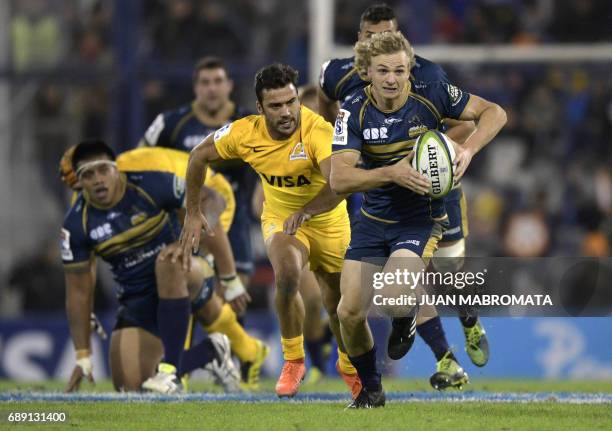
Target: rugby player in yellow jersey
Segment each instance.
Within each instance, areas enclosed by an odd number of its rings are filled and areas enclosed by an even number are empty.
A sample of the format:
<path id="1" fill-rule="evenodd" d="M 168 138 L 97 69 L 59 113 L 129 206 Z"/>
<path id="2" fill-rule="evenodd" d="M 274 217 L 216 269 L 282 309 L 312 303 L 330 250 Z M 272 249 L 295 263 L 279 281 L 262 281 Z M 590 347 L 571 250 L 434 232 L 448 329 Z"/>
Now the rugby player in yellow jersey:
<path id="1" fill-rule="evenodd" d="M 301 275 L 299 288 L 305 308 L 304 323 L 304 340 L 311 366 L 305 382 L 307 384 L 317 384 L 327 373 L 327 363 L 331 352 L 333 335 L 330 330 L 327 318 L 323 316 L 321 292 L 315 274 L 306 268 Z M 317 111 L 317 87 L 312 85 L 298 87 L 298 96 L 302 105 L 315 112 Z M 258 183 L 255 188 L 252 199 L 252 210 L 255 216 L 260 219 L 263 211 L 264 196 L 262 183 Z"/>
<path id="2" fill-rule="evenodd" d="M 244 289 L 237 289 L 229 285 L 224 294 L 227 305 L 217 294 L 213 294 L 206 307 L 199 308 L 195 314 L 196 319 L 208 333 L 219 332 L 228 336 L 233 352 L 243 364 L 248 364 L 242 377 L 248 389 L 257 389 L 260 369 L 268 353 L 268 348 L 263 342 L 249 335 L 237 321 L 235 310 L 245 310 L 248 296 Z M 187 170 L 188 154 L 182 151 L 159 147 L 145 147 L 124 152 L 117 156 L 117 167 L 120 172 L 149 171 L 169 172 L 183 179 Z M 225 233 L 229 230 L 234 214 L 235 202 L 231 186 L 223 176 L 211 170 L 204 181 L 205 190 L 212 190 L 206 204 L 207 212 L 212 217 L 220 221 L 215 226 L 216 236 L 221 237 L 228 252 L 222 253 L 230 257 L 226 265 L 235 271 L 230 245 Z M 74 190 L 79 189 L 78 180 L 72 168 L 72 154 L 75 147 L 71 147 L 65 153 L 60 164 L 60 174 L 64 182 Z M 224 198 L 225 204 L 220 206 L 215 197 Z M 92 280 L 95 276 L 95 267 L 93 267 Z M 238 287 L 242 286 L 239 282 Z"/>
<path id="3" fill-rule="evenodd" d="M 330 323 L 339 345 L 338 369 L 355 396 L 361 384 L 344 348 L 340 334 L 336 310 L 340 298 L 339 279 L 343 258 L 350 234 L 349 222 L 344 198 L 332 192 L 326 180 L 330 167 L 332 128 L 324 119 L 308 109 L 300 106 L 296 86 L 297 72 L 288 65 L 274 64 L 260 70 L 255 77 L 258 115 L 249 116 L 229 124 L 208 137 L 191 152 L 187 176 L 187 212 L 181 237 L 183 266 L 189 269 L 191 252 L 197 250 L 202 229 L 210 233 L 208 222 L 198 207 L 200 193 L 198 189 L 209 163 L 219 159 L 239 158 L 249 163 L 262 179 L 265 198 L 262 220 L 262 230 L 267 252 L 275 273 L 276 285 L 275 304 L 280 324 L 282 349 L 285 361 L 276 386 L 276 395 L 290 397 L 296 394 L 306 371 L 303 333 L 304 305 L 298 290 L 301 272 L 308 264 L 317 277 L 322 290 L 324 305 L 330 317 Z M 172 259 L 180 258 L 177 252 Z"/>

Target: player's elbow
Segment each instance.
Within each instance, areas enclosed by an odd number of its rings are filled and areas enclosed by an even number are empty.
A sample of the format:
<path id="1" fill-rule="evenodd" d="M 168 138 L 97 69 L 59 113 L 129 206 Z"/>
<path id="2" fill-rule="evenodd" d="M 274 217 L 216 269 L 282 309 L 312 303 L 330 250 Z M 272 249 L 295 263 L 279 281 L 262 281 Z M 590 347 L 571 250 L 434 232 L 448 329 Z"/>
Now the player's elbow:
<path id="1" fill-rule="evenodd" d="M 500 105 L 493 103 L 492 108 L 494 111 L 497 119 L 497 123 L 500 127 L 500 128 L 504 126 L 507 122 L 507 114 L 506 112 Z"/>

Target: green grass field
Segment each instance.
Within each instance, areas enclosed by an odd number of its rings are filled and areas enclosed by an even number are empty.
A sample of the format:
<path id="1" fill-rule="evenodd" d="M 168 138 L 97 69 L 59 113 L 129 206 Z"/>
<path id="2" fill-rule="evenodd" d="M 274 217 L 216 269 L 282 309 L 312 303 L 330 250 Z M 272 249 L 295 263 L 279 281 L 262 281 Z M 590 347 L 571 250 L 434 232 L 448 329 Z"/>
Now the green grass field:
<path id="1" fill-rule="evenodd" d="M 550 401 L 533 403 L 473 401 L 395 402 L 391 399 L 385 408 L 365 411 L 344 411 L 345 402 L 238 402 L 234 401 L 208 402 L 185 401 L 177 402 L 136 402 L 120 401 L 92 402 L 84 401 L 38 402 L 0 402 L 0 429 L 10 429 L 6 419 L 9 411 L 64 411 L 68 413 L 67 423 L 59 425 L 48 424 L 35 424 L 21 425 L 33 429 L 53 428 L 106 430 L 110 429 L 133 430 L 165 429 L 240 430 L 376 430 L 380 429 L 415 430 L 585 430 L 612 430 L 612 404 L 575 404 Z M 584 393 L 612 393 L 612 382 L 535 381 L 529 380 L 479 380 L 469 385 L 463 392 L 468 395 L 492 392 L 517 393 L 567 392 Z M 63 383 L 28 384 L 0 381 L 0 393 L 18 393 L 62 391 Z M 389 380 L 384 383 L 388 393 L 417 393 L 432 392 L 424 380 Z M 330 380 L 302 388 L 303 393 L 331 393 L 344 392 L 344 385 L 339 380 Z M 101 382 L 93 386 L 83 386 L 81 394 L 111 392 L 110 382 Z M 192 383 L 191 392 L 215 390 L 203 383 Z M 272 391 L 274 381 L 265 381 L 263 387 L 264 393 Z"/>

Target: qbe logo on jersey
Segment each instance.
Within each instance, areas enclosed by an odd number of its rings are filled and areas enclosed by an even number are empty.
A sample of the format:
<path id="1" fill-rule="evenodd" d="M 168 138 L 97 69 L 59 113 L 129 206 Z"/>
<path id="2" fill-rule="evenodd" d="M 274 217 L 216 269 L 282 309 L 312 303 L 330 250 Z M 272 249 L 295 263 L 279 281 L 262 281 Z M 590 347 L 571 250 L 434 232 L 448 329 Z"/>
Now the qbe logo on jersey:
<path id="1" fill-rule="evenodd" d="M 378 128 L 367 128 L 363 130 L 363 138 L 366 140 L 370 140 L 387 139 L 388 137 L 388 131 L 387 127 L 382 127 Z"/>
<path id="2" fill-rule="evenodd" d="M 351 114 L 348 110 L 340 109 L 335 123 L 333 143 L 335 145 L 348 145 L 348 120 Z"/>

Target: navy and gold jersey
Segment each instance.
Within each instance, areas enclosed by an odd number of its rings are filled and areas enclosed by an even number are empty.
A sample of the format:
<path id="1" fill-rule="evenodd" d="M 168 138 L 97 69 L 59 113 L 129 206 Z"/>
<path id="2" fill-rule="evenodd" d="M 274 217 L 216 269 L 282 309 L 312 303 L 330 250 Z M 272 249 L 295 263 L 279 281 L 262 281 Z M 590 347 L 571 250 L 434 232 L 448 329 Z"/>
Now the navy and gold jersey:
<path id="1" fill-rule="evenodd" d="M 418 83 L 414 82 L 402 107 L 395 111 L 388 111 L 378 108 L 371 94 L 371 86 L 365 87 L 342 105 L 336 121 L 333 143 L 333 154 L 348 151 L 360 153 L 364 169 L 372 169 L 395 163 L 407 155 L 420 135 L 431 129 L 440 129 L 443 117 L 457 119 L 465 108 L 470 96 L 455 86 L 446 82 Z M 415 221 L 442 217 L 444 213 L 444 200 L 434 200 L 427 196 L 421 196 L 406 188 L 392 184 L 365 192 L 361 210 L 365 215 L 380 221 L 394 222 Z"/>
<path id="2" fill-rule="evenodd" d="M 220 126 L 210 126 L 201 121 L 193 102 L 174 110 L 165 112 L 158 115 L 146 131 L 143 138 L 146 146 L 161 146 L 189 152 L 205 138 L 210 134 L 216 131 Z M 246 186 L 249 180 L 248 172 L 250 168 L 240 161 L 231 161 L 223 163 L 212 163 L 214 170 L 227 176 L 235 188 Z M 248 110 L 236 106 L 234 114 L 228 120 L 227 124 L 251 114 Z"/>
<path id="3" fill-rule="evenodd" d="M 175 210 L 182 206 L 185 190 L 184 180 L 169 173 L 152 171 L 121 173 L 122 198 L 111 208 L 101 208 L 91 203 L 86 194 L 81 193 L 66 215 L 61 233 L 61 256 L 65 267 L 88 266 L 94 254 L 102 258 L 111 265 L 115 280 L 119 287 L 119 299 L 123 299 L 156 289 L 155 278 L 155 260 L 160 250 L 165 246 L 177 240 L 180 230 Z"/>
<path id="4" fill-rule="evenodd" d="M 146 145 L 166 147 L 189 152 L 207 136 L 217 130 L 219 126 L 211 126 L 204 124 L 198 116 L 193 102 L 174 110 L 165 112 L 158 115 L 145 133 L 143 138 Z M 253 114 L 244 109 L 237 107 L 234 113 L 229 120 L 228 123 L 232 122 L 245 116 Z"/>
<path id="5" fill-rule="evenodd" d="M 340 59 L 332 59 L 323 64 L 320 75 L 320 87 L 329 99 L 344 102 L 355 93 L 370 83 L 360 78 L 354 65 L 354 57 Z M 415 64 L 411 71 L 411 79 L 415 81 L 428 83 L 441 81 L 444 82 L 449 82 L 448 76 L 441 66 L 415 54 Z"/>

